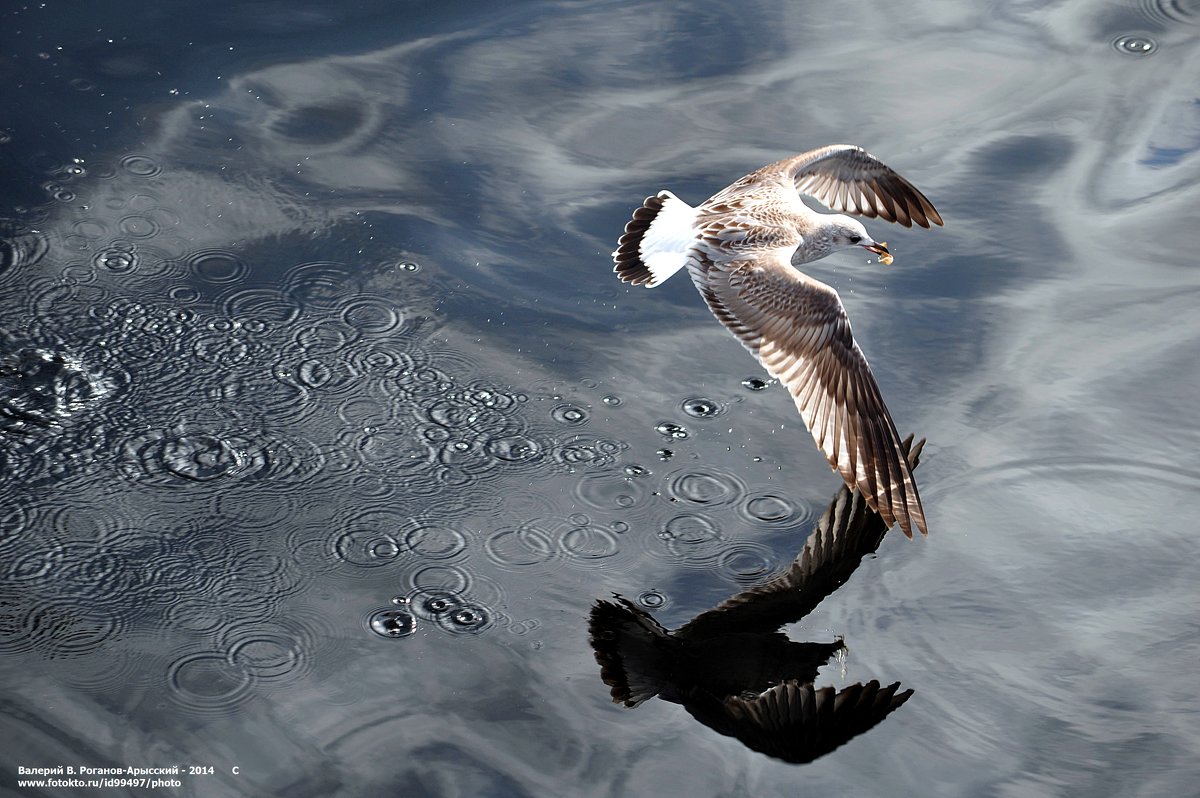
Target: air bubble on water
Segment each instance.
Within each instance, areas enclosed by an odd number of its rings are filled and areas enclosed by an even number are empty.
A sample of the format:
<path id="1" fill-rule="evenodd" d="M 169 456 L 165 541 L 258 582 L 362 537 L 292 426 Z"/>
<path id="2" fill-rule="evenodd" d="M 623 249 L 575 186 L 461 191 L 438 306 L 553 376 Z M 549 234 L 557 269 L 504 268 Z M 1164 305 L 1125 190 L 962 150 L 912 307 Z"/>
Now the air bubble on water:
<path id="1" fill-rule="evenodd" d="M 412 635 L 416 630 L 417 622 L 415 617 L 407 611 L 394 609 L 381 609 L 371 614 L 368 624 L 371 630 L 382 637 L 393 638 L 400 638 Z"/>
<path id="2" fill-rule="evenodd" d="M 101 251 L 96 256 L 94 261 L 97 266 L 112 272 L 122 273 L 131 271 L 137 266 L 137 257 L 134 252 L 115 248 Z"/>
<path id="3" fill-rule="evenodd" d="M 723 412 L 724 408 L 714 400 L 702 397 L 688 398 L 682 402 L 681 407 L 684 413 L 695 418 L 704 418 L 716 416 Z"/>
<path id="4" fill-rule="evenodd" d="M 455 633 L 478 633 L 491 626 L 491 615 L 484 607 L 470 605 L 463 605 L 438 619 L 439 624 L 443 629 Z"/>
<path id="5" fill-rule="evenodd" d="M 666 437 L 673 439 L 686 439 L 690 433 L 681 425 L 667 421 L 663 421 L 655 426 L 655 431 Z"/>

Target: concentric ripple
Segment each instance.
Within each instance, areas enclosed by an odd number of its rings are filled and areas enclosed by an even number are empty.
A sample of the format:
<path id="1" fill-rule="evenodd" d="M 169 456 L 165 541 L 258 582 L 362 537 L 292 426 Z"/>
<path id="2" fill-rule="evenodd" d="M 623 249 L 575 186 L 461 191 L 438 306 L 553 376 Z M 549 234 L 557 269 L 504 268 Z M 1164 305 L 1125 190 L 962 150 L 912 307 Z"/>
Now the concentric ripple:
<path id="1" fill-rule="evenodd" d="M 162 168 L 154 159 L 148 156 L 139 154 L 131 154 L 122 158 L 119 163 L 120 168 L 132 175 L 139 177 L 152 177 L 162 173 Z"/>
<path id="2" fill-rule="evenodd" d="M 299 264 L 291 268 L 283 278 L 284 294 L 303 308 L 336 311 L 344 302 L 346 295 L 346 287 L 353 284 L 354 280 L 351 269 L 345 264 L 327 261 L 313 261 Z"/>
<path id="3" fill-rule="evenodd" d="M 147 434 L 126 444 L 122 471 L 129 478 L 162 487 L 179 487 L 192 483 L 209 483 L 219 480 L 231 480 L 252 471 L 262 471 L 265 467 L 261 452 L 252 442 L 238 436 L 202 431 L 176 433 L 163 431 Z"/>
<path id="4" fill-rule="evenodd" d="M 554 407 L 551 411 L 551 417 L 557 422 L 566 426 L 581 426 L 587 423 L 589 416 L 588 410 L 582 406 L 572 403 L 563 403 Z"/>
<path id="5" fill-rule="evenodd" d="M 249 270 L 249 266 L 231 251 L 219 249 L 209 249 L 195 252 L 185 258 L 184 263 L 191 274 L 203 282 L 214 285 L 235 284 L 242 282 Z"/>
<path id="6" fill-rule="evenodd" d="M 701 515 L 690 513 L 675 515 L 665 523 L 658 536 L 662 548 L 659 554 L 665 554 L 674 561 L 689 567 L 708 568 L 714 565 L 727 545 L 721 529 L 713 520 Z"/>
<path id="7" fill-rule="evenodd" d="M 250 677 L 258 686 L 283 687 L 309 675 L 312 667 L 313 653 L 319 641 L 335 640 L 338 632 L 316 615 L 301 611 L 292 611 L 270 619 L 243 619 L 222 629 L 219 635 L 219 641 L 229 662 Z"/>
<path id="8" fill-rule="evenodd" d="M 49 249 L 49 238 L 43 233 L 25 230 L 12 236 L 6 231 L 10 224 L 0 219 L 0 279 L 6 274 L 20 272 L 41 260 Z"/>
<path id="9" fill-rule="evenodd" d="M 574 496 L 588 506 L 596 509 L 613 511 L 629 509 L 641 503 L 647 494 L 645 483 L 634 478 L 638 474 L 630 475 L 627 470 L 611 470 L 588 472 L 581 476 L 575 485 Z"/>
<path id="10" fill-rule="evenodd" d="M 669 475 L 667 479 L 667 485 L 670 496 L 682 502 L 713 507 L 737 503 L 745 493 L 745 485 L 739 478 L 718 469 L 690 469 Z"/>
<path id="11" fill-rule="evenodd" d="M 406 550 L 424 560 L 440 560 L 453 559 L 464 553 L 468 544 L 469 534 L 458 526 L 427 520 L 415 520 L 402 531 L 402 539 Z"/>
<path id="12" fill-rule="evenodd" d="M 571 523 L 560 536 L 560 544 L 569 561 L 575 564 L 590 567 L 606 567 L 611 560 L 621 552 L 621 545 L 618 536 L 611 530 L 593 522 L 585 516 Z"/>
<path id="13" fill-rule="evenodd" d="M 339 561 L 358 568 L 375 568 L 390 565 L 396 562 L 402 551 L 401 543 L 392 533 L 369 527 L 351 529 L 337 533 L 332 542 L 332 550 Z"/>
<path id="14" fill-rule="evenodd" d="M 655 590 L 648 590 L 638 594 L 635 600 L 638 604 L 649 609 L 654 610 L 659 609 L 667 605 L 668 601 L 667 597 L 659 591 Z"/>
<path id="15" fill-rule="evenodd" d="M 252 678 L 245 670 L 230 662 L 225 654 L 215 651 L 193 651 L 180 656 L 171 663 L 167 671 L 168 696 L 184 711 L 201 716 L 228 716 L 239 710 L 252 696 Z"/>
<path id="16" fill-rule="evenodd" d="M 770 492 L 764 492 L 748 496 L 738 504 L 738 514 L 746 521 L 755 526 L 782 527 L 794 527 L 811 523 L 814 517 L 814 510 L 807 502 Z"/>
<path id="17" fill-rule="evenodd" d="M 502 527 L 491 533 L 484 542 L 484 550 L 493 563 L 507 570 L 522 570 L 549 562 L 554 558 L 556 552 L 552 535 L 536 522 L 528 522 L 517 526 Z"/>
<path id="18" fill-rule="evenodd" d="M 1195 25 L 1200 24 L 1200 0 L 1137 0 L 1136 6 L 1147 17 L 1157 23 L 1170 25 L 1176 23 Z"/>
<path id="19" fill-rule="evenodd" d="M 1111 43 L 1113 48 L 1121 54 L 1133 56 L 1149 56 L 1158 50 L 1158 42 L 1148 34 L 1140 33 L 1129 33 L 1114 38 Z"/>
<path id="20" fill-rule="evenodd" d="M 750 541 L 737 541 L 726 545 L 717 558 L 716 570 L 724 576 L 741 585 L 750 585 L 759 583 L 776 569 L 776 557 L 769 547 Z"/>

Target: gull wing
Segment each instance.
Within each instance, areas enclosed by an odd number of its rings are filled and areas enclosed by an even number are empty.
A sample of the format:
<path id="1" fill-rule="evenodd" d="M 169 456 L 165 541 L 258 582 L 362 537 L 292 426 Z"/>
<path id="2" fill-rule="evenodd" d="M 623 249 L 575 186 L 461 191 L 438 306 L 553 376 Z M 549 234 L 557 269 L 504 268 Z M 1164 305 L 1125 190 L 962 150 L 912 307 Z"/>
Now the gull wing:
<path id="1" fill-rule="evenodd" d="M 931 222 L 943 226 L 943 220 L 928 198 L 910 182 L 863 148 L 853 145 L 830 145 L 780 161 L 762 168 L 752 176 L 763 182 L 792 182 L 798 192 L 810 196 L 835 211 L 871 218 L 878 218 L 910 227 L 915 224 L 929 229 Z"/>
<path id="2" fill-rule="evenodd" d="M 927 534 L 924 512 L 903 446 L 866 359 L 853 338 L 847 314 L 835 290 L 789 267 L 790 249 L 783 247 L 744 253 L 742 259 L 719 263 L 703 250 L 696 248 L 688 270 L 711 311 L 759 360 L 765 369 L 788 388 L 804 421 L 833 468 L 861 492 L 871 508 L 880 514 L 889 526 L 897 522 L 909 538 L 914 527 Z"/>

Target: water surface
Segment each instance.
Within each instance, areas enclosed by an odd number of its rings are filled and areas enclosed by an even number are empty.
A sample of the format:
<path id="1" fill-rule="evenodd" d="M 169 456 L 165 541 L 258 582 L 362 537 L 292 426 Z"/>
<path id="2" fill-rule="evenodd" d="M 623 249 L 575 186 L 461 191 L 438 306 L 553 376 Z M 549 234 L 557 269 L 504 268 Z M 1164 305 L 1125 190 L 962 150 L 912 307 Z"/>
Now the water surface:
<path id="1" fill-rule="evenodd" d="M 1 790 L 13 795 L 77 793 L 16 788 L 16 766 L 202 764 L 217 772 L 183 779 L 176 795 L 768 795 L 805 791 L 860 795 L 1178 795 L 1194 793 L 1200 714 L 1192 679 L 1200 641 L 1194 537 L 1181 515 L 1200 489 L 1200 437 L 1190 420 L 1199 390 L 1195 198 L 1200 169 L 1200 7 L 1189 0 L 1126 3 L 846 5 L 771 2 L 442 4 L 172 4 L 169 9 L 106 3 L 66 13 L 51 4 L 5 10 L 0 36 L 0 396 L 0 615 L 5 747 Z M 661 622 L 676 625 L 790 561 L 837 486 L 782 389 L 743 386 L 762 372 L 681 279 L 650 292 L 616 282 L 608 256 L 633 206 L 662 187 L 695 204 L 745 172 L 788 154 L 835 141 L 861 144 L 909 177 L 938 205 L 947 227 L 929 232 L 867 224 L 897 255 L 890 269 L 839 254 L 811 268 L 839 290 L 899 427 L 929 438 L 919 476 L 931 535 L 911 543 L 896 535 L 792 635 L 800 640 L 847 640 L 846 662 L 822 670 L 820 684 L 900 680 L 916 694 L 879 728 L 808 766 L 790 766 L 745 749 L 660 700 L 631 711 L 612 705 L 587 642 L 587 612 L 595 598 L 655 592 Z"/>

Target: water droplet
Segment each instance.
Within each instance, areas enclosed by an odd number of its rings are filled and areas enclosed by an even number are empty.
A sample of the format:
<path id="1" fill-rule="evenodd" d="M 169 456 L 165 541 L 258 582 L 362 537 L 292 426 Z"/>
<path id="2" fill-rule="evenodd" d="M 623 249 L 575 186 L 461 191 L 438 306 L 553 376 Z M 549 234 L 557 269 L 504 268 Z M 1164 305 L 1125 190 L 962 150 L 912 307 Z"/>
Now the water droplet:
<path id="1" fill-rule="evenodd" d="M 681 406 L 683 411 L 688 415 L 697 418 L 703 418 L 712 417 L 718 415 L 724 411 L 723 407 L 715 401 L 707 398 L 700 397 L 685 399 Z"/>
<path id="2" fill-rule="evenodd" d="M 624 467 L 623 471 L 628 477 L 635 478 L 645 477 L 652 474 L 651 470 L 638 464 L 630 463 Z"/>
<path id="3" fill-rule="evenodd" d="M 405 610 L 389 609 L 381 609 L 374 612 L 369 616 L 368 623 L 370 629 L 380 636 L 394 639 L 410 636 L 416 631 L 417 623 L 415 616 Z"/>
<path id="4" fill-rule="evenodd" d="M 606 405 L 612 407 L 616 407 L 621 405 L 623 401 L 618 395 L 610 394 L 602 397 L 602 402 Z"/>
<path id="5" fill-rule="evenodd" d="M 404 271 L 411 272 L 416 272 L 420 270 L 420 267 L 418 263 L 409 261 L 399 263 L 399 268 Z"/>
<path id="6" fill-rule="evenodd" d="M 1120 36 L 1113 40 L 1112 45 L 1119 52 L 1126 55 L 1141 56 L 1152 54 L 1159 48 L 1156 40 L 1146 34 L 1128 34 Z"/>
<path id="7" fill-rule="evenodd" d="M 742 386 L 749 390 L 754 391 L 763 391 L 769 384 L 767 380 L 757 377 L 747 377 L 741 381 Z"/>
<path id="8" fill-rule="evenodd" d="M 661 449 L 657 450 L 656 455 L 663 461 L 667 461 L 674 457 L 674 451 L 666 448 Z"/>

